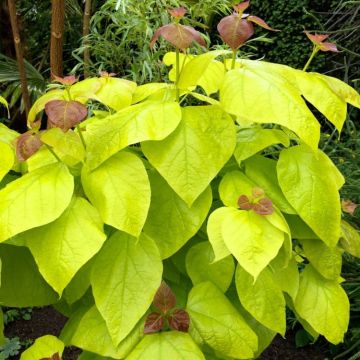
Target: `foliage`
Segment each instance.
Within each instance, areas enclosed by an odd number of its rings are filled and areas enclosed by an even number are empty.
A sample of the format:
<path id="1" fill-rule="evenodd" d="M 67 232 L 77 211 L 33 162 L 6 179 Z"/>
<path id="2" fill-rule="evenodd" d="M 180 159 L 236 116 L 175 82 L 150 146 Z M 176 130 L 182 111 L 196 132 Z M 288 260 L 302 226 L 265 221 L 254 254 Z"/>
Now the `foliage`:
<path id="1" fill-rule="evenodd" d="M 265 55 L 266 59 L 273 62 L 285 64 L 298 68 L 302 68 L 308 59 L 308 55 L 311 50 L 310 44 L 306 41 L 306 37 L 303 30 L 318 29 L 318 20 L 313 17 L 309 11 L 322 13 L 329 11 L 331 2 L 324 0 L 318 0 L 314 1 L 306 0 L 300 0 L 279 1 L 273 2 L 257 0 L 251 1 L 253 11 L 260 16 L 266 19 L 277 29 L 281 30 L 280 34 L 276 34 L 276 42 L 270 45 L 264 44 L 262 51 Z M 319 55 L 312 65 L 312 70 L 317 71 L 323 71 L 325 67 L 326 55 Z"/>
<path id="2" fill-rule="evenodd" d="M 19 354 L 19 350 L 21 349 L 21 344 L 19 340 L 19 338 L 15 337 L 11 339 L 5 339 L 5 344 L 0 347 L 0 358 L 1 360 L 5 360 L 10 358 Z"/>
<path id="3" fill-rule="evenodd" d="M 160 61 L 166 51 L 170 49 L 164 42 L 157 46 L 156 52 L 151 51 L 148 44 L 153 35 L 153 31 L 164 23 L 169 23 L 170 17 L 166 12 L 172 6 L 184 6 L 190 9 L 193 21 L 186 21 L 203 29 L 211 29 L 216 15 L 229 12 L 231 1 L 209 0 L 199 2 L 175 0 L 165 1 L 142 1 L 126 0 L 122 1 L 108 0 L 94 13 L 91 22 L 91 33 L 87 40 L 93 62 L 91 68 L 93 74 L 95 75 L 102 70 L 115 73 L 119 76 L 128 78 L 141 84 L 147 81 L 159 81 L 166 76 L 166 68 Z M 73 52 L 80 64 L 74 69 L 78 71 L 82 63 L 81 55 L 83 51 L 83 46 Z"/>
<path id="4" fill-rule="evenodd" d="M 255 359 L 269 344 L 277 333 L 284 335 L 286 330 L 286 308 L 290 308 L 304 328 L 315 338 L 322 334 L 333 345 L 342 342 L 349 323 L 350 302 L 341 284 L 342 253 L 346 251 L 360 258 L 360 234 L 342 219 L 339 190 L 344 185 L 344 178 L 329 157 L 319 149 L 320 123 L 307 105 L 312 103 L 340 133 L 346 119 L 347 103 L 360 108 L 360 94 L 339 79 L 261 61 L 237 59 L 235 51 L 217 50 L 195 55 L 180 52 L 184 42 L 174 42 L 178 49 L 164 55 L 164 63 L 170 67 L 169 81 L 142 85 L 106 74 L 77 82 L 72 78 L 62 79 L 60 86 L 44 95 L 35 102 L 28 118 L 29 132 L 20 135 L 4 126 L 0 127 L 1 160 L 0 173 L 0 256 L 2 263 L 1 303 L 7 306 L 37 306 L 54 304 L 70 317 L 59 339 L 49 336 L 40 338 L 22 356 L 23 360 L 35 358 L 59 359 L 65 345 L 74 345 L 94 355 L 116 359 Z M 194 34 L 173 15 L 176 27 L 170 27 L 181 34 Z M 43 125 L 38 121 L 43 113 Z"/>

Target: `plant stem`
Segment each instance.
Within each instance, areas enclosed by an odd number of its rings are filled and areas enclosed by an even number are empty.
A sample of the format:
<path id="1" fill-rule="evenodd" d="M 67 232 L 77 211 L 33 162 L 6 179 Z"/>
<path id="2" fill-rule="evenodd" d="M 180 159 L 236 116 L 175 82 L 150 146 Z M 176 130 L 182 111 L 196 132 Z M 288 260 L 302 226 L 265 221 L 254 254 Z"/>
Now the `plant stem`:
<path id="1" fill-rule="evenodd" d="M 83 146 L 86 151 L 86 145 L 85 140 L 83 136 L 79 125 L 76 125 L 76 128 L 78 132 Z"/>
<path id="2" fill-rule="evenodd" d="M 309 66 L 315 56 L 319 50 L 319 47 L 315 45 L 314 45 L 312 53 L 310 57 L 304 67 L 303 70 L 305 72 Z"/>
<path id="3" fill-rule="evenodd" d="M 57 160 L 58 162 L 62 163 L 62 161 L 59 157 L 54 151 L 48 144 L 45 144 L 46 147 L 52 154 Z"/>
<path id="4" fill-rule="evenodd" d="M 235 69 L 236 57 L 236 50 L 233 50 L 232 56 L 232 60 L 231 67 L 232 70 Z"/>
<path id="5" fill-rule="evenodd" d="M 176 48 L 176 79 L 175 83 L 176 89 L 176 101 L 179 102 L 180 94 L 179 88 L 178 85 L 180 74 L 180 58 L 179 49 Z"/>

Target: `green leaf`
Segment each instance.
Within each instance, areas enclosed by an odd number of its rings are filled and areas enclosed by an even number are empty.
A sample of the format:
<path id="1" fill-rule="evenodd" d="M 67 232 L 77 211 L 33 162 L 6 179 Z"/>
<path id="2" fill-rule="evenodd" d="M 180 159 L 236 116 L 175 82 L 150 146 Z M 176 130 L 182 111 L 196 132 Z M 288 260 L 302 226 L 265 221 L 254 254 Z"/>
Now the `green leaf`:
<path id="1" fill-rule="evenodd" d="M 227 247 L 244 269 L 256 279 L 260 273 L 278 253 L 284 241 L 285 233 L 278 228 L 272 225 L 267 219 L 268 216 L 259 215 L 253 211 L 238 210 L 233 208 L 228 208 L 227 213 L 222 223 L 222 234 Z"/>
<path id="2" fill-rule="evenodd" d="M 269 267 L 274 270 L 273 279 L 278 285 L 282 291 L 288 293 L 293 300 L 295 300 L 299 287 L 299 273 L 296 260 L 293 256 L 284 268 L 283 264 L 284 262 L 281 257 L 281 253 L 270 263 Z"/>
<path id="3" fill-rule="evenodd" d="M 231 254 L 230 250 L 226 246 L 222 233 L 222 224 L 224 220 L 228 213 L 228 208 L 222 207 L 217 209 L 211 213 L 208 219 L 207 227 L 207 231 L 208 237 L 213 249 L 214 254 L 214 258 L 213 262 L 216 262 L 227 257 L 227 256 Z"/>
<path id="4" fill-rule="evenodd" d="M 162 258 L 167 258 L 176 252 L 199 230 L 207 215 L 211 205 L 212 197 L 211 188 L 209 187 L 200 195 L 190 208 L 174 191 L 158 173 L 151 171 L 149 175 L 151 187 L 151 200 L 149 212 L 144 227 L 143 231 L 155 241 L 159 249 Z M 166 226 L 164 226 L 164 219 L 166 219 Z"/>
<path id="5" fill-rule="evenodd" d="M 136 87 L 134 94 L 133 92 L 132 103 L 134 104 L 144 100 L 150 96 L 162 90 L 166 89 L 174 86 L 166 83 L 147 83 L 149 84 L 144 84 Z"/>
<path id="6" fill-rule="evenodd" d="M 339 239 L 340 235 L 340 227 L 341 209 L 338 188 L 340 184 L 338 173 L 334 171 L 326 157 L 326 155 L 319 151 L 315 155 L 307 146 L 302 145 L 281 151 L 277 167 L 279 183 L 284 195 L 300 216 L 311 228 L 321 240 L 331 247 L 335 245 Z"/>
<path id="7" fill-rule="evenodd" d="M 34 260 L 30 252 L 27 248 L 2 244 L 0 246 L 0 258 L 2 263 L 0 297 L 0 303 L 4 306 L 18 307 L 41 306 L 47 305 L 55 303 L 58 299 L 57 295 L 41 276 Z"/>
<path id="8" fill-rule="evenodd" d="M 253 357 L 258 345 L 257 337 L 231 303 L 219 289 L 210 282 L 204 282 L 194 286 L 189 294 L 187 308 L 189 314 L 193 325 L 205 342 L 217 351 L 224 355 L 241 359 L 248 359 Z"/>
<path id="9" fill-rule="evenodd" d="M 269 71 L 258 61 L 250 61 L 242 64 L 240 69 L 231 70 L 226 73 L 220 92 L 220 99 L 224 110 L 239 117 L 240 121 L 262 123 L 274 123 L 284 126 L 293 131 L 307 144 L 313 149 L 317 149 L 320 136 L 320 125 L 301 97 L 299 92 L 290 81 L 278 74 Z"/>
<path id="10" fill-rule="evenodd" d="M 175 130 L 181 119 L 181 112 L 178 103 L 172 102 L 145 102 L 140 104 L 131 106 L 103 119 L 99 119 L 88 124 L 86 129 L 87 159 L 87 163 L 90 169 L 94 169 L 110 157 L 127 146 L 133 144 L 148 140 L 162 140 Z"/>
<path id="11" fill-rule="evenodd" d="M 246 176 L 252 180 L 256 185 L 260 187 L 264 190 L 266 194 L 281 211 L 291 214 L 295 214 L 296 212 L 286 199 L 281 189 L 277 178 L 276 161 L 262 156 L 253 156 L 245 161 L 245 170 Z"/>
<path id="12" fill-rule="evenodd" d="M 197 346 L 193 341 L 189 334 L 175 331 L 170 331 L 156 334 L 146 335 L 143 339 L 126 358 L 126 360 L 140 360 L 144 359 L 169 360 L 205 360 L 205 357 Z"/>
<path id="13" fill-rule="evenodd" d="M 146 219 L 150 204 L 151 190 L 146 170 L 141 160 L 135 155 L 128 152 L 122 151 L 108 159 L 92 172 L 83 166 L 82 177 L 82 183 L 86 194 L 92 203 L 98 210 L 102 218 L 105 223 L 130 234 L 136 237 L 139 236 Z"/>
<path id="14" fill-rule="evenodd" d="M 58 353 L 60 359 L 64 350 L 64 344 L 57 337 L 50 335 L 46 335 L 36 339 L 34 344 L 24 351 L 21 355 L 20 360 L 37 360 L 45 358 L 51 358 L 54 354 Z"/>
<path id="15" fill-rule="evenodd" d="M 290 144 L 289 136 L 281 130 L 273 129 L 264 129 L 260 127 L 249 128 L 241 129 L 237 134 L 237 142 L 235 150 L 234 155 L 238 163 L 252 156 L 270 146 L 277 144 L 281 144 L 288 148 Z"/>
<path id="16" fill-rule="evenodd" d="M 8 118 L 10 118 L 10 115 L 8 103 L 5 98 L 4 99 L 1 95 L 0 97 L 0 104 L 4 105 L 6 107 L 8 114 Z"/>
<path id="17" fill-rule="evenodd" d="M 99 79 L 102 86 L 99 91 L 96 92 L 95 98 L 107 106 L 117 111 L 122 109 L 131 105 L 132 99 L 132 95 L 136 88 L 136 83 L 123 79 L 111 77 L 103 77 Z"/>
<path id="18" fill-rule="evenodd" d="M 336 128 L 339 132 L 341 131 L 346 118 L 347 106 L 346 102 L 335 92 L 331 88 L 320 74 L 316 73 L 309 73 L 302 71 L 296 71 L 296 83 L 304 97 L 322 113 Z"/>
<path id="19" fill-rule="evenodd" d="M 0 151 L 1 155 L 0 162 L 0 181 L 3 179 L 6 174 L 10 171 L 14 164 L 15 158 L 13 149 L 7 144 L 3 142 L 0 141 Z"/>
<path id="20" fill-rule="evenodd" d="M 305 255 L 311 264 L 321 275 L 327 279 L 332 280 L 336 280 L 340 277 L 342 262 L 342 251 L 336 247 L 330 248 L 323 242 L 317 239 L 302 239 L 301 242 Z"/>
<path id="21" fill-rule="evenodd" d="M 49 223 L 58 218 L 70 203 L 74 186 L 73 178 L 64 164 L 56 163 L 37 169 L 10 183 L 4 188 L 0 190 L 0 241 L 6 240 L 12 236 L 29 229 Z"/>
<path id="22" fill-rule="evenodd" d="M 4 315 L 2 309 L 0 309 L 0 347 L 1 347 L 6 343 L 6 339 L 4 335 Z"/>
<path id="23" fill-rule="evenodd" d="M 308 265 L 301 274 L 299 291 L 295 301 L 295 308 L 299 315 L 303 318 L 319 333 L 325 336 L 328 341 L 334 344 L 342 343 L 344 335 L 347 330 L 349 319 L 349 301 L 345 292 L 337 281 L 327 280 L 317 273 L 311 265 Z"/>
<path id="24" fill-rule="evenodd" d="M 64 133 L 60 128 L 52 128 L 47 130 L 41 134 L 41 141 L 46 144 L 52 147 L 56 154 L 59 155 L 61 154 L 66 155 L 74 159 L 74 164 L 78 162 L 83 161 L 85 156 L 85 151 L 80 138 L 79 134 L 71 130 Z"/>
<path id="25" fill-rule="evenodd" d="M 15 131 L 10 129 L 6 126 L 4 124 L 0 123 L 0 136 L 1 142 L 5 143 L 11 146 L 12 146 L 13 141 L 19 136 L 21 135 Z"/>
<path id="26" fill-rule="evenodd" d="M 319 337 L 319 333 L 315 331 L 307 321 L 301 317 L 300 316 L 295 309 L 294 304 L 295 298 L 294 300 L 291 298 L 286 294 L 285 293 L 285 297 L 287 305 L 291 310 L 294 314 L 296 318 L 302 326 L 305 331 L 306 331 L 313 337 L 314 341 Z"/>
<path id="27" fill-rule="evenodd" d="M 312 231 L 310 227 L 297 215 L 295 215 L 285 214 L 285 218 L 290 228 L 292 236 L 295 239 L 312 239 L 317 238 L 316 234 Z"/>
<path id="28" fill-rule="evenodd" d="M 84 351 L 83 350 L 77 360 L 113 360 L 113 358 L 107 357 L 103 357 L 94 353 Z"/>
<path id="29" fill-rule="evenodd" d="M 336 78 L 328 76 L 321 74 L 316 74 L 321 80 L 325 81 L 335 94 L 348 103 L 358 108 L 360 108 L 360 94 L 353 88 L 344 82 Z"/>
<path id="30" fill-rule="evenodd" d="M 235 127 L 230 116 L 221 110 L 218 106 L 207 106 L 187 107 L 182 109 L 182 120 L 179 126 L 172 134 L 162 141 L 156 142 L 148 142 L 141 144 L 144 154 L 180 197 L 190 206 L 205 189 L 231 156 L 235 146 Z"/>
<path id="31" fill-rule="evenodd" d="M 66 344 L 76 346 L 84 350 L 92 352 L 100 355 L 118 359 L 126 357 L 143 336 L 143 321 L 140 321 L 133 329 L 130 333 L 118 346 L 114 346 L 105 322 L 95 305 L 89 308 L 79 308 L 76 313 L 71 316 L 62 331 L 61 338 Z"/>
<path id="32" fill-rule="evenodd" d="M 222 291 L 224 292 L 230 287 L 235 269 L 234 261 L 231 255 L 213 264 L 214 256 L 210 243 L 206 241 L 197 244 L 189 250 L 186 256 L 186 266 L 187 272 L 194 285 L 206 281 L 210 281 Z"/>
<path id="33" fill-rule="evenodd" d="M 241 303 L 244 307 L 255 319 L 268 328 L 277 332 L 284 336 L 286 329 L 286 323 L 285 300 L 280 288 L 274 279 L 274 275 L 270 269 L 266 268 L 260 273 L 255 282 L 253 280 L 252 276 L 244 270 L 241 266 L 237 266 L 235 278 L 238 295 Z"/>
<path id="34" fill-rule="evenodd" d="M 96 209 L 83 198 L 75 197 L 69 206 L 59 218 L 51 223 L 28 231 L 19 235 L 18 239 L 24 239 L 26 245 L 32 253 L 43 277 L 54 289 L 60 295 L 80 268 L 99 251 L 106 238 L 102 230 L 103 224 Z"/>
<path id="35" fill-rule="evenodd" d="M 51 101 L 54 100 L 64 100 L 64 91 L 59 89 L 57 89 L 48 92 L 37 99 L 30 109 L 27 119 L 27 124 L 28 126 L 32 124 L 36 119 L 37 114 L 44 110 L 46 103 Z"/>
<path id="36" fill-rule="evenodd" d="M 341 236 L 340 245 L 342 246 L 345 251 L 358 258 L 360 258 L 360 235 L 358 231 L 348 223 L 342 219 L 341 224 Z"/>
<path id="37" fill-rule="evenodd" d="M 218 56 L 226 54 L 231 52 L 224 50 L 216 50 L 214 51 L 210 51 L 192 58 L 182 67 L 178 83 L 178 87 L 181 89 L 187 89 L 194 86 L 199 85 L 204 89 L 207 95 L 214 93 L 218 90 L 223 79 L 225 72 L 224 65 L 220 62 L 213 60 Z"/>
<path id="38" fill-rule="evenodd" d="M 153 240 L 145 235 L 143 233 L 138 240 L 130 235 L 116 231 L 108 240 L 97 257 L 92 271 L 91 282 L 96 304 L 102 316 L 105 320 L 114 345 L 118 345 L 129 333 L 131 330 L 148 309 L 161 282 L 162 272 L 162 264 L 159 252 Z"/>

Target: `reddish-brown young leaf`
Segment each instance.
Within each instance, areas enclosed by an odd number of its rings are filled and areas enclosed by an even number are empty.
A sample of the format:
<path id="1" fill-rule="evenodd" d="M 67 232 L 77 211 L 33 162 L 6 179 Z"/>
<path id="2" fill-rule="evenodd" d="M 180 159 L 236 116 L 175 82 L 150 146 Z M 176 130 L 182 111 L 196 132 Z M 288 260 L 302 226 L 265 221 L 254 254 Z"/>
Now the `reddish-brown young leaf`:
<path id="1" fill-rule="evenodd" d="M 355 203 L 348 199 L 341 201 L 342 211 L 351 215 L 354 215 L 354 213 L 356 209 L 359 205 Z"/>
<path id="2" fill-rule="evenodd" d="M 253 24 L 245 19 L 241 19 L 237 14 L 233 14 L 228 16 L 227 16 L 220 21 L 217 27 L 221 37 L 226 44 L 233 50 L 236 50 L 250 38 L 254 32 Z"/>
<path id="3" fill-rule="evenodd" d="M 67 86 L 68 86 L 72 85 L 78 81 L 78 78 L 77 78 L 73 75 L 62 77 L 57 76 L 54 74 L 52 74 L 53 77 L 55 81 Z"/>
<path id="4" fill-rule="evenodd" d="M 150 47 L 153 47 L 155 43 L 158 39 L 161 36 L 177 48 L 183 51 L 190 47 L 193 42 L 196 42 L 202 46 L 206 46 L 205 40 L 203 38 L 200 33 L 193 28 L 189 26 L 185 26 L 180 24 L 169 24 L 163 26 L 156 30 L 150 42 Z"/>
<path id="5" fill-rule="evenodd" d="M 15 143 L 16 155 L 19 161 L 24 161 L 31 157 L 34 153 L 36 153 L 41 146 L 42 144 L 40 137 L 38 133 L 34 133 L 33 130 L 31 130 L 21 135 L 15 139 Z"/>
<path id="6" fill-rule="evenodd" d="M 144 334 L 148 334 L 155 333 L 161 331 L 164 325 L 164 319 L 163 315 L 155 312 L 150 314 L 149 314 L 146 319 L 144 329 Z"/>
<path id="7" fill-rule="evenodd" d="M 99 71 L 100 78 L 101 77 L 113 77 L 117 74 L 113 73 L 109 73 L 106 71 Z"/>
<path id="8" fill-rule="evenodd" d="M 268 198 L 264 198 L 260 200 L 259 201 L 259 202 L 253 205 L 253 209 L 257 214 L 262 215 L 271 215 L 273 212 L 274 211 L 272 201 Z"/>
<path id="9" fill-rule="evenodd" d="M 329 51 L 334 52 L 338 52 L 338 50 L 336 44 L 329 42 L 323 42 L 330 36 L 326 34 L 316 34 L 314 35 L 306 31 L 304 31 L 304 32 L 314 45 L 318 46 L 320 50 L 325 52 Z"/>
<path id="10" fill-rule="evenodd" d="M 267 24 L 264 20 L 256 16 L 251 15 L 247 17 L 247 21 L 250 21 L 268 30 L 273 31 L 279 31 L 281 30 L 274 29 Z"/>
<path id="11" fill-rule="evenodd" d="M 251 210 L 253 208 L 253 204 L 250 202 L 249 198 L 245 195 L 240 195 L 237 202 L 239 208 L 243 210 Z"/>
<path id="12" fill-rule="evenodd" d="M 178 7 L 178 8 L 169 9 L 168 11 L 172 17 L 179 19 L 180 19 L 185 15 L 187 11 L 186 8 L 182 7 Z"/>
<path id="13" fill-rule="evenodd" d="M 259 198 L 263 196 L 264 196 L 265 193 L 263 189 L 259 187 L 254 187 L 252 190 L 252 194 L 254 198 Z"/>
<path id="14" fill-rule="evenodd" d="M 57 353 L 59 352 L 55 353 L 50 357 L 39 359 L 42 360 L 61 360 L 59 353 Z"/>
<path id="15" fill-rule="evenodd" d="M 234 10 L 238 13 L 237 14 L 241 15 L 249 6 L 250 5 L 250 1 L 245 1 L 243 2 L 242 2 L 238 4 L 233 6 Z"/>
<path id="16" fill-rule="evenodd" d="M 168 320 L 169 322 L 169 327 L 173 330 L 184 332 L 188 332 L 190 322 L 190 318 L 188 314 L 185 310 L 179 309 L 175 310 Z"/>
<path id="17" fill-rule="evenodd" d="M 176 303 L 176 299 L 175 295 L 170 288 L 165 282 L 163 280 L 159 288 L 156 293 L 153 301 L 153 305 L 157 308 L 164 314 L 168 313 L 171 310 L 175 307 Z"/>
<path id="18" fill-rule="evenodd" d="M 53 100 L 46 103 L 45 107 L 45 111 L 48 117 L 48 123 L 50 127 L 56 127 L 60 128 L 64 131 L 66 131 L 80 123 L 87 115 L 87 110 L 86 106 L 76 101 Z"/>

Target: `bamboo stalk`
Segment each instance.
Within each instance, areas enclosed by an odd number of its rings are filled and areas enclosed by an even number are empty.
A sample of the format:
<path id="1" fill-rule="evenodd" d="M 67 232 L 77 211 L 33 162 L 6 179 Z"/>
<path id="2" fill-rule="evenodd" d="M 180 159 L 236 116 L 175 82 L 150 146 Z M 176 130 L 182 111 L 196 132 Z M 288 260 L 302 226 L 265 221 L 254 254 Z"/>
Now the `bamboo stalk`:
<path id="1" fill-rule="evenodd" d="M 26 116 L 27 116 L 29 112 L 31 107 L 31 103 L 28 88 L 26 72 L 25 64 L 24 60 L 20 34 L 17 18 L 16 4 L 14 0 L 8 0 L 8 5 L 11 25 L 16 53 L 16 57 L 20 76 L 21 89 L 23 102 L 24 104 Z"/>
<path id="2" fill-rule="evenodd" d="M 63 44 L 64 22 L 65 8 L 64 4 L 64 0 L 52 0 L 52 9 L 51 32 L 50 59 L 51 75 L 53 78 L 53 75 L 60 76 L 60 78 L 63 74 Z"/>
<path id="3" fill-rule="evenodd" d="M 90 50 L 88 46 L 88 42 L 86 38 L 89 34 L 90 25 L 91 13 L 91 0 L 85 0 L 85 4 L 83 22 L 83 36 L 84 40 L 83 45 L 85 46 L 84 53 L 84 76 L 86 79 L 89 75 L 90 55 Z"/>

